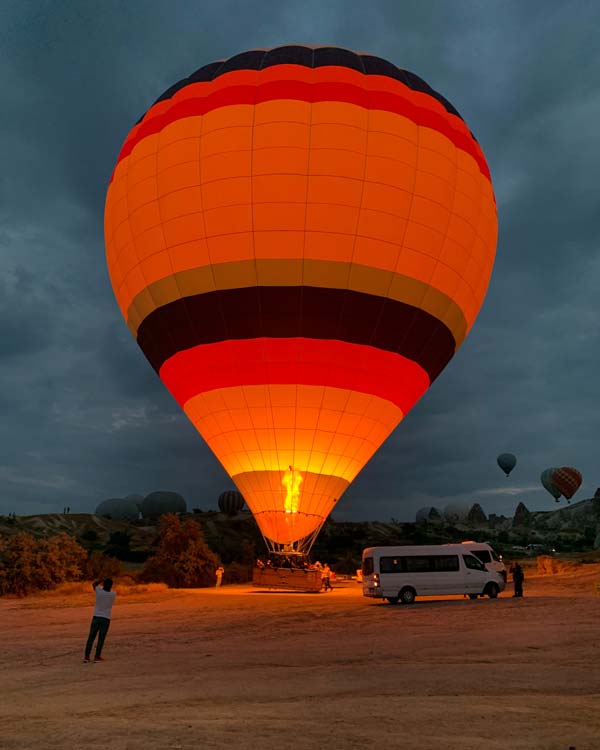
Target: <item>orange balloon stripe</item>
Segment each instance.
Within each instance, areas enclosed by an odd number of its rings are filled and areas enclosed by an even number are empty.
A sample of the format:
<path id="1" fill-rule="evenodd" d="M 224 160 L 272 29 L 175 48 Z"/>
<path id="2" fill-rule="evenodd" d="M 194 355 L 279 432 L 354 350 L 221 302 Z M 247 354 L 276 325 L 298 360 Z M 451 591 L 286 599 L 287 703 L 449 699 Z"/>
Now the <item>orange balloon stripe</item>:
<path id="1" fill-rule="evenodd" d="M 203 115 L 218 108 L 240 104 L 255 105 L 266 101 L 297 100 L 311 103 L 333 101 L 357 105 L 366 109 L 383 111 L 407 117 L 419 126 L 428 127 L 446 136 L 454 145 L 474 158 L 484 176 L 491 179 L 488 165 L 475 139 L 455 129 L 444 114 L 416 105 L 408 99 L 386 92 L 371 91 L 351 85 L 339 83 L 317 83 L 311 84 L 295 81 L 282 81 L 258 86 L 233 86 L 202 98 L 183 100 L 175 104 L 167 111 L 142 123 L 138 128 L 134 136 L 127 139 L 118 157 L 117 164 L 130 154 L 136 145 L 145 138 L 157 133 L 170 124 L 184 118 Z"/>
<path id="2" fill-rule="evenodd" d="M 283 472 L 291 465 L 303 473 L 307 472 L 314 478 L 324 476 L 338 476 L 350 482 L 404 417 L 401 410 L 390 402 L 373 395 L 326 386 L 269 384 L 220 388 L 200 394 L 188 400 L 183 410 L 231 476 L 247 472 Z M 324 487 L 320 485 L 312 487 L 315 492 L 324 493 Z M 282 486 L 276 481 L 274 491 L 280 494 Z M 305 492 L 314 482 L 303 485 Z"/>
<path id="3" fill-rule="evenodd" d="M 175 354 L 162 365 L 159 374 L 163 382 L 182 407 L 197 394 L 221 387 L 273 383 L 324 385 L 376 395 L 395 404 L 405 415 L 431 384 L 426 372 L 414 362 L 397 354 L 362 345 L 351 344 L 346 342 L 305 339 L 265 339 L 257 338 L 197 346 Z"/>

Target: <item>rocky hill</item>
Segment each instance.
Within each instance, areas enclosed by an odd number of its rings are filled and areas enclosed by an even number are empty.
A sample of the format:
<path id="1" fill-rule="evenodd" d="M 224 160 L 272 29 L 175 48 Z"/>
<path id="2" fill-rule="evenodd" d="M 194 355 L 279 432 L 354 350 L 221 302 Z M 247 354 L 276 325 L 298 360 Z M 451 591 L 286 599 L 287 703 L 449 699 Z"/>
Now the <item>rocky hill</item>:
<path id="1" fill-rule="evenodd" d="M 487 516 L 480 504 L 474 504 L 462 520 L 447 521 L 438 513 L 430 513 L 416 523 L 391 522 L 337 522 L 330 519 L 324 525 L 314 545 L 312 557 L 327 560 L 351 572 L 360 562 L 362 548 L 376 545 L 443 543 L 467 540 L 490 541 L 501 550 L 534 545 L 536 550 L 551 549 L 568 552 L 600 549 L 600 496 L 545 512 L 530 512 L 523 503 L 519 503 L 512 518 L 491 514 Z M 123 554 L 123 560 L 143 561 L 152 550 L 158 528 L 145 521 L 124 522 L 89 514 L 48 514 L 16 517 L 0 517 L 0 537 L 26 532 L 38 537 L 50 536 L 62 532 L 70 534 L 89 550 L 100 550 Z M 232 518 L 216 512 L 185 514 L 201 525 L 207 542 L 225 563 L 248 561 L 254 555 L 263 554 L 265 547 L 256 523 L 249 512 L 242 512 Z"/>

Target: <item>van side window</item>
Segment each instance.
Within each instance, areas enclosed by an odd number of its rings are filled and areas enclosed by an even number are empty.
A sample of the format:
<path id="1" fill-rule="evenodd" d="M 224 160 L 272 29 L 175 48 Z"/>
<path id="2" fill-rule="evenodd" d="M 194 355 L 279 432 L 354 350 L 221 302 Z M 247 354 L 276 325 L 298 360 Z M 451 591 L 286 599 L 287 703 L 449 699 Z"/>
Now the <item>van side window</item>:
<path id="1" fill-rule="evenodd" d="M 433 568 L 430 564 L 431 558 L 427 556 L 407 556 L 405 559 L 407 572 L 425 572 L 429 571 Z"/>
<path id="2" fill-rule="evenodd" d="M 380 573 L 425 572 L 438 572 L 459 571 L 459 560 L 457 555 L 444 555 L 418 556 L 410 555 L 412 556 L 394 557 L 384 557 L 380 558 Z"/>
<path id="3" fill-rule="evenodd" d="M 403 567 L 402 562 L 404 558 L 398 557 L 381 557 L 380 560 L 380 573 L 398 573 L 403 572 Z"/>
<path id="4" fill-rule="evenodd" d="M 367 557 L 363 559 L 362 570 L 363 575 L 366 576 L 373 574 L 374 568 L 373 557 Z"/>
<path id="5" fill-rule="evenodd" d="M 491 562 L 490 552 L 486 550 L 473 550 L 472 554 L 476 556 L 483 564 Z"/>
<path id="6" fill-rule="evenodd" d="M 432 558 L 434 564 L 432 568 L 436 571 L 459 571 L 459 560 L 457 555 L 446 555 L 444 556 L 436 556 Z"/>
<path id="7" fill-rule="evenodd" d="M 470 554 L 466 555 L 462 555 L 465 563 L 465 566 L 469 569 L 475 570 L 486 571 L 485 567 L 477 558 Z"/>

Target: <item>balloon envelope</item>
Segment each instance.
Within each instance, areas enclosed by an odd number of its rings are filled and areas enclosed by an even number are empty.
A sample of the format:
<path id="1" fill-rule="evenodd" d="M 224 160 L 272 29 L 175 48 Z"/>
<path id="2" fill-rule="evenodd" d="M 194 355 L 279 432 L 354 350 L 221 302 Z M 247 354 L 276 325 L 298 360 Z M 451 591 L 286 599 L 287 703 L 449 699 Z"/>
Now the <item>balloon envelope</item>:
<path id="1" fill-rule="evenodd" d="M 417 76 L 378 57 L 332 47 L 312 48 L 295 45 L 247 52 L 205 66 L 168 89 L 131 130 L 123 145 L 107 193 L 105 216 L 106 257 L 114 292 L 129 328 L 157 373 L 232 477 L 268 540 L 284 547 L 314 536 L 349 484 L 448 363 L 468 333 L 484 300 L 494 260 L 497 231 L 496 207 L 489 170 L 481 148 L 454 107 Z"/>
<path id="2" fill-rule="evenodd" d="M 139 508 L 135 501 L 129 498 L 112 498 L 103 501 L 95 508 L 95 515 L 103 517 L 108 517 L 114 520 L 133 521 L 138 519 L 140 514 Z"/>
<path id="3" fill-rule="evenodd" d="M 187 505 L 185 500 L 179 493 L 168 491 L 154 491 L 146 496 L 143 501 L 141 508 L 143 518 L 152 519 L 157 519 L 161 516 L 168 513 L 185 513 L 187 510 Z"/>
<path id="4" fill-rule="evenodd" d="M 582 483 L 582 475 L 578 470 L 572 467 L 560 467 L 553 470 L 551 477 L 553 483 L 560 492 L 569 500 L 571 499 Z"/>
<path id="5" fill-rule="evenodd" d="M 561 497 L 561 492 L 558 488 L 554 483 L 552 478 L 555 468 L 548 468 L 541 473 L 540 481 L 546 490 L 557 500 Z"/>
<path id="6" fill-rule="evenodd" d="M 243 496 L 237 490 L 230 490 L 222 493 L 221 494 L 218 499 L 218 505 L 220 510 L 227 515 L 233 516 L 241 511 L 245 503 Z"/>
<path id="7" fill-rule="evenodd" d="M 517 461 L 516 456 L 510 453 L 502 453 L 497 458 L 497 462 L 501 469 L 505 472 L 506 476 L 510 476 L 509 475 L 516 465 Z"/>

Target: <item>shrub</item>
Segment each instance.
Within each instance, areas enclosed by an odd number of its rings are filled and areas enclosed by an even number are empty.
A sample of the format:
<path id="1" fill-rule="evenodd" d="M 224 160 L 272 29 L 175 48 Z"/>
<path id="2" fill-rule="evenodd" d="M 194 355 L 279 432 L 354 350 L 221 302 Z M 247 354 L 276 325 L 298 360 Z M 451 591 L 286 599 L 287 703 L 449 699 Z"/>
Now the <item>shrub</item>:
<path id="1" fill-rule="evenodd" d="M 37 590 L 50 589 L 63 582 L 80 580 L 87 555 L 84 549 L 68 534 L 62 533 L 47 539 L 37 540 L 28 533 L 20 533 L 0 544 L 0 595 L 9 594 L 23 596 Z"/>
<path id="2" fill-rule="evenodd" d="M 121 586 L 125 586 L 129 587 L 137 585 L 137 581 L 135 577 L 130 574 L 118 574 L 118 577 L 114 575 L 116 585 Z M 112 576 L 105 576 L 108 577 L 114 577 Z"/>
<path id="3" fill-rule="evenodd" d="M 100 552 L 96 551 L 90 554 L 85 562 L 83 570 L 84 576 L 87 580 L 97 581 L 106 578 L 116 578 L 121 572 L 121 562 L 116 558 L 108 556 Z"/>
<path id="4" fill-rule="evenodd" d="M 170 588 L 207 587 L 215 584 L 215 570 L 219 563 L 219 559 L 206 544 L 200 526 L 191 519 L 182 520 L 173 514 L 167 514 L 160 519 L 156 553 L 148 559 L 144 568 L 140 575 L 140 580 L 148 582 L 165 582 Z"/>

